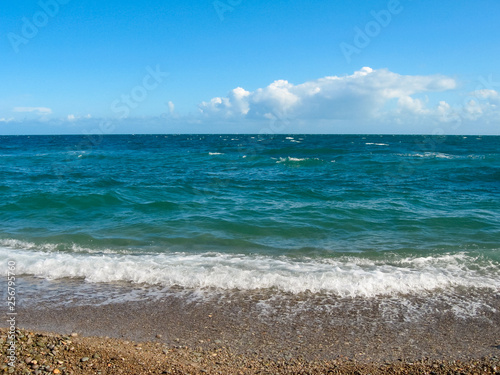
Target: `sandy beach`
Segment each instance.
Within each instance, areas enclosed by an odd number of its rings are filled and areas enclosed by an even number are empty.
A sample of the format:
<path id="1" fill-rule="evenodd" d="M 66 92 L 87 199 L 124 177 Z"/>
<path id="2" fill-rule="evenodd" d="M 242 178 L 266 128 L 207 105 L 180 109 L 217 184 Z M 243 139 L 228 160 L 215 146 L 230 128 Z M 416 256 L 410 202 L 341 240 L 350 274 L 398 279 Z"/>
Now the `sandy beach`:
<path id="1" fill-rule="evenodd" d="M 340 298 L 329 296 L 276 294 L 269 291 L 251 292 L 206 291 L 202 294 L 179 289 L 156 295 L 151 287 L 115 285 L 113 293 L 127 300 L 103 298 L 105 285 L 78 283 L 52 283 L 43 280 L 27 279 L 23 285 L 23 304 L 17 309 L 18 368 L 15 373 L 108 374 L 239 374 L 324 374 L 328 373 L 379 374 L 494 374 L 500 372 L 500 336 L 499 297 L 484 291 L 466 299 L 489 300 L 489 309 L 460 310 L 460 296 L 437 296 L 396 298 Z M 93 289 L 81 297 L 78 290 L 84 287 Z M 1 341 L 5 351 L 7 345 L 4 328 Z"/>

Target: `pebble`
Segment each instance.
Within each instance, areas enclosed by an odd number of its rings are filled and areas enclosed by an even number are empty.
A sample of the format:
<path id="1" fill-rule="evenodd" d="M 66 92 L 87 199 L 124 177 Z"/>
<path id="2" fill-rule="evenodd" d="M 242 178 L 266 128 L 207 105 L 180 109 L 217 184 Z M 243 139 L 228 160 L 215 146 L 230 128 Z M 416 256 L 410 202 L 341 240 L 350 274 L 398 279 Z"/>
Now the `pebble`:
<path id="1" fill-rule="evenodd" d="M 393 373 L 408 374 L 412 373 L 427 374 L 446 374 L 451 373 L 462 374 L 495 375 L 499 366 L 498 358 L 492 357 L 480 360 L 444 361 L 437 361 L 426 358 L 413 362 L 405 362 L 404 358 L 396 362 L 383 362 L 372 364 L 359 363 L 344 356 L 327 364 L 320 361 L 307 361 L 297 352 L 289 353 L 267 352 L 255 347 L 249 347 L 247 355 L 236 355 L 228 348 L 221 346 L 209 351 L 201 347 L 195 348 L 182 347 L 183 350 L 175 350 L 170 346 L 156 342 L 152 345 L 143 343 L 133 343 L 129 346 L 125 346 L 120 342 L 109 343 L 96 340 L 99 346 L 87 346 L 84 339 L 70 351 L 59 335 L 52 336 L 39 334 L 32 335 L 33 339 L 30 345 L 27 338 L 19 340 L 18 343 L 21 354 L 18 359 L 18 369 L 12 370 L 0 362 L 0 373 L 31 374 L 45 375 L 52 374 L 62 375 L 80 373 L 83 369 L 88 370 L 91 362 L 93 374 L 110 374 L 183 373 L 205 373 L 236 374 L 251 371 L 251 373 L 288 374 L 304 373 L 317 374 L 327 373 L 330 369 L 334 373 L 367 374 Z M 129 349 L 141 348 L 141 344 L 143 349 L 138 363 L 134 358 L 137 352 Z M 0 346 L 0 352 L 5 351 L 7 346 L 5 340 Z M 166 364 L 163 356 L 168 353 L 168 370 L 165 368 Z M 149 355 L 158 355 L 154 360 L 148 361 Z M 6 330 L 0 328 L 0 338 Z M 106 359 L 90 361 L 90 357 L 95 359 L 102 358 Z M 23 330 L 25 336 L 29 337 L 29 333 Z M 195 366 L 196 370 L 191 371 L 191 366 Z M 218 340 L 212 340 L 216 343 L 223 343 Z M 50 352 L 44 347 L 53 348 Z"/>

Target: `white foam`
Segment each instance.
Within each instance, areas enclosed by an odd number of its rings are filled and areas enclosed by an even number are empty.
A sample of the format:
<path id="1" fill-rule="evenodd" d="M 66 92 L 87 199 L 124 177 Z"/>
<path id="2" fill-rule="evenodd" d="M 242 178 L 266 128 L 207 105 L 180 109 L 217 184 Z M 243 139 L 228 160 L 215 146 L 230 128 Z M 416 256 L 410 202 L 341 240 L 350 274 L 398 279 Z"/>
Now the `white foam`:
<path id="1" fill-rule="evenodd" d="M 81 278 L 89 282 L 112 282 L 123 281 L 165 286 L 179 286 L 187 288 L 211 288 L 249 290 L 269 288 L 292 293 L 310 292 L 315 293 L 329 293 L 343 297 L 412 294 L 430 291 L 466 287 L 489 288 L 500 291 L 499 264 L 488 263 L 480 267 L 474 258 L 464 253 L 425 257 L 408 257 L 396 260 L 374 260 L 352 256 L 327 259 L 293 259 L 286 257 L 275 257 L 213 253 L 192 254 L 180 253 L 142 254 L 138 255 L 117 253 L 103 251 L 99 254 L 84 252 L 71 253 L 47 250 L 21 249 L 14 247 L 0 246 L 0 259 L 11 259 L 16 261 L 16 273 L 32 275 L 48 279 Z"/>
<path id="2" fill-rule="evenodd" d="M 302 158 L 288 157 L 284 158 L 280 157 L 280 160 L 276 162 L 278 163 L 282 163 L 284 162 L 291 161 L 298 162 L 308 160 L 307 158 Z"/>
<path id="3" fill-rule="evenodd" d="M 30 242 L 13 239 L 0 239 L 0 250 L 3 247 L 14 249 L 32 250 L 46 252 L 53 252 L 62 250 L 77 253 L 101 254 L 102 253 L 116 253 L 108 249 L 91 249 L 82 247 L 73 243 L 68 245 L 61 245 L 50 243 L 37 244 Z"/>
<path id="4" fill-rule="evenodd" d="M 209 152 L 209 155 L 223 155 L 223 153 L 213 152 Z"/>
<path id="5" fill-rule="evenodd" d="M 287 158 L 280 157 L 278 161 L 276 163 L 296 162 L 300 162 L 312 160 L 318 161 L 321 159 L 317 158 L 303 158 L 289 157 L 285 157 Z"/>
<path id="6" fill-rule="evenodd" d="M 485 159 L 485 155 L 454 155 L 437 152 L 427 152 L 423 153 L 419 153 L 401 154 L 396 154 L 399 156 L 407 157 L 428 158 L 433 159 L 431 158 L 438 159 Z"/>
<path id="7" fill-rule="evenodd" d="M 426 153 L 422 153 L 402 154 L 398 154 L 401 156 L 406 156 L 422 158 L 431 158 L 450 159 L 454 159 L 459 158 L 461 157 L 456 155 L 452 155 L 436 152 L 424 152 Z"/>

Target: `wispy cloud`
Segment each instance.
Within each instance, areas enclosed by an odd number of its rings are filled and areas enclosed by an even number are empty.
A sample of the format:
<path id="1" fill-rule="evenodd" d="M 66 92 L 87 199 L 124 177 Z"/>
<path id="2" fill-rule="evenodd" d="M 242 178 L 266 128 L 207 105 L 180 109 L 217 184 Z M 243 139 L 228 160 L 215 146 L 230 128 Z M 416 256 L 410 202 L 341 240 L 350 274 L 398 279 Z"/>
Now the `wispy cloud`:
<path id="1" fill-rule="evenodd" d="M 14 112 L 25 113 L 37 113 L 43 115 L 47 115 L 52 113 L 52 109 L 45 107 L 14 107 L 12 111 Z"/>
<path id="2" fill-rule="evenodd" d="M 75 114 L 70 114 L 66 116 L 67 121 L 72 122 L 79 120 L 83 120 L 90 119 L 93 117 L 89 114 L 83 116 L 73 115 Z"/>

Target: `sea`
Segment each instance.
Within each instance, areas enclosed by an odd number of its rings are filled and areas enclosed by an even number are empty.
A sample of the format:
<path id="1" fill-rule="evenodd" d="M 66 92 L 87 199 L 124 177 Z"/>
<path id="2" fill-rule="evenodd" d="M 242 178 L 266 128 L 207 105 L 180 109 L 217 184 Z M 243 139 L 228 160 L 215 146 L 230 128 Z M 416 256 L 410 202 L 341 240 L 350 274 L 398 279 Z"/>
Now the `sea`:
<path id="1" fill-rule="evenodd" d="M 416 300 L 446 302 L 450 312 L 463 317 L 498 313 L 500 284 L 500 136 L 386 135 L 193 135 L 100 135 L 0 136 L 0 263 L 5 286 L 8 269 L 18 277 L 19 305 L 34 306 L 43 300 L 61 304 L 105 304 L 186 293 L 190 298 L 243 293 L 265 299 L 301 297 L 352 300 L 385 298 L 394 301 Z M 7 301 L 6 287 L 1 293 Z"/>

